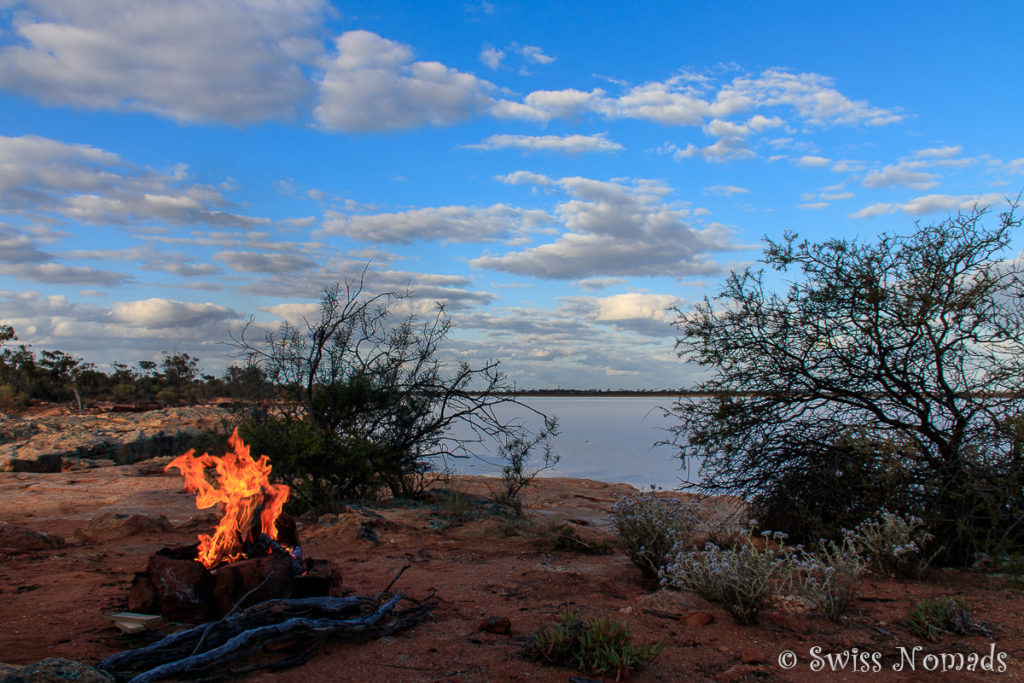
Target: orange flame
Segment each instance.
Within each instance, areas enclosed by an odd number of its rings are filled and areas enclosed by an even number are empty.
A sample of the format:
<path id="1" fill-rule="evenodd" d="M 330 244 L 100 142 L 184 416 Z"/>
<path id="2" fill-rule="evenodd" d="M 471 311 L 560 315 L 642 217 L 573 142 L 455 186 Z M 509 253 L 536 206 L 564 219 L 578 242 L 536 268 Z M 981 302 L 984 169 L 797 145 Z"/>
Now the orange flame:
<path id="1" fill-rule="evenodd" d="M 269 484 L 271 467 L 268 456 L 262 455 L 255 462 L 250 455 L 250 447 L 241 440 L 236 429 L 228 440 L 233 450 L 218 458 L 205 453 L 200 457 L 195 457 L 193 448 L 166 465 L 164 472 L 176 467 L 184 477 L 186 490 L 196 493 L 196 507 L 202 510 L 223 503 L 223 515 L 212 536 L 200 533 L 197 560 L 209 569 L 223 563 L 232 562 L 244 558 L 243 544 L 252 540 L 253 515 L 262 506 L 260 521 L 262 533 L 277 540 L 276 522 L 288 497 L 289 489 L 286 485 Z M 215 467 L 220 488 L 216 488 L 207 480 L 206 471 L 208 467 Z"/>

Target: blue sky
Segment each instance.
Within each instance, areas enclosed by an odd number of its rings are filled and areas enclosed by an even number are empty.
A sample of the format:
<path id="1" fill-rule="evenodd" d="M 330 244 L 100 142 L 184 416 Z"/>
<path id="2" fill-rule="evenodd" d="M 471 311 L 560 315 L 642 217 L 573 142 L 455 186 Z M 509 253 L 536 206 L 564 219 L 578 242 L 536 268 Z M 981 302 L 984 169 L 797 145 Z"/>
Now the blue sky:
<path id="1" fill-rule="evenodd" d="M 1024 4 L 1005 2 L 404 3 L 243 0 L 117 0 L 0 2 L 0 318 L 36 349 L 59 348 L 100 364 L 161 358 L 162 352 L 190 352 L 212 374 L 231 362 L 228 338 L 251 314 L 259 327 L 311 314 L 322 287 L 368 269 L 367 287 L 377 290 L 412 288 L 404 311 L 425 314 L 438 299 L 446 301 L 456 331 L 446 352 L 476 362 L 496 357 L 523 387 L 672 388 L 691 384 L 696 372 L 674 356 L 671 305 L 685 309 L 717 288 L 725 274 L 757 260 L 763 241 L 791 230 L 813 240 L 904 232 L 978 203 L 999 208 L 1024 188 L 1024 136 L 1021 131 Z"/>

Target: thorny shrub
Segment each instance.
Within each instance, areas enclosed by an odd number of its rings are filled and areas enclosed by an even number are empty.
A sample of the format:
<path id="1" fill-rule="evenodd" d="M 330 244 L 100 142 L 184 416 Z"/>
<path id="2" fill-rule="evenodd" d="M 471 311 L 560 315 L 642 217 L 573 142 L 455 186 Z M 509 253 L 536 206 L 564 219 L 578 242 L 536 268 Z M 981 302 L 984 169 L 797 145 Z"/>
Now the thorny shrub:
<path id="1" fill-rule="evenodd" d="M 875 568 L 890 577 L 911 578 L 918 576 L 927 566 L 935 555 L 929 556 L 924 555 L 924 549 L 933 537 L 921 519 L 912 515 L 900 515 L 883 509 L 875 516 L 865 520 L 856 528 L 857 542 L 870 558 Z"/>
<path id="2" fill-rule="evenodd" d="M 685 540 L 693 531 L 699 522 L 694 506 L 677 499 L 657 496 L 653 492 L 618 499 L 611 509 L 612 520 L 623 545 L 625 554 L 648 578 L 656 578 L 676 544 Z"/>
<path id="3" fill-rule="evenodd" d="M 630 629 L 624 621 L 601 617 L 589 622 L 583 619 L 570 607 L 565 607 L 554 622 L 543 627 L 533 634 L 533 640 L 527 651 L 527 656 L 552 663 L 577 669 L 588 674 L 615 674 L 616 680 L 627 679 L 640 664 L 653 658 L 660 653 L 662 646 L 660 642 L 637 646 L 632 640 Z"/>

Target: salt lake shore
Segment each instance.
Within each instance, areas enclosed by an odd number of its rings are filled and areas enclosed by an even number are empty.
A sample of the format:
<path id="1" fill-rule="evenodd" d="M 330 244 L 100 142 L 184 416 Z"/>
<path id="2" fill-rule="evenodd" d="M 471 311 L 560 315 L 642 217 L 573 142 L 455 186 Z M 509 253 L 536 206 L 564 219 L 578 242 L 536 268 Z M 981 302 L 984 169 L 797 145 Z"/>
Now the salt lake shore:
<path id="1" fill-rule="evenodd" d="M 279 672 L 250 674 L 248 681 L 354 680 L 441 681 L 571 680 L 584 674 L 523 658 L 531 633 L 553 620 L 567 602 L 588 618 L 605 615 L 627 621 L 637 641 L 663 641 L 662 653 L 633 675 L 638 680 L 978 680 L 1024 680 L 1024 618 L 1020 614 L 1021 587 L 986 571 L 929 569 L 921 579 L 895 581 L 872 575 L 862 581 L 855 602 L 837 625 L 795 601 L 779 601 L 752 626 L 736 625 L 725 610 L 692 593 L 658 589 L 618 550 L 603 555 L 554 549 L 550 538 L 565 525 L 593 546 L 616 542 L 607 513 L 617 497 L 638 493 L 632 486 L 584 479 L 538 478 L 525 491 L 526 509 L 522 520 L 495 513 L 489 502 L 498 483 L 486 477 L 467 476 L 436 482 L 428 500 L 351 507 L 341 514 L 300 517 L 297 522 L 304 555 L 328 560 L 341 574 L 344 587 L 364 596 L 381 590 L 403 566 L 409 565 L 396 586 L 417 599 L 433 592 L 440 601 L 431 619 L 398 635 L 362 643 L 329 643 L 305 665 Z M 192 543 L 216 523 L 217 512 L 198 509 L 177 473 L 163 473 L 173 450 L 200 431 L 223 428 L 224 408 L 203 407 L 137 413 L 43 414 L 0 417 L 0 681 L 49 680 L 36 664 L 51 657 L 80 663 L 79 681 L 100 674 L 89 667 L 144 640 L 117 630 L 108 615 L 126 610 L 130 583 L 154 551 Z M 921 640 L 904 625 L 911 607 L 921 599 L 962 596 L 977 619 L 989 622 L 993 637 L 949 635 L 936 642 Z M 702 516 L 711 519 L 737 511 L 742 502 L 726 498 L 699 499 Z M 461 517 L 454 514 L 446 486 L 461 493 Z M 507 618 L 509 632 L 487 628 Z M 959 663 L 975 661 L 974 670 L 958 670 Z M 168 632 L 177 625 L 165 622 L 153 628 Z"/>

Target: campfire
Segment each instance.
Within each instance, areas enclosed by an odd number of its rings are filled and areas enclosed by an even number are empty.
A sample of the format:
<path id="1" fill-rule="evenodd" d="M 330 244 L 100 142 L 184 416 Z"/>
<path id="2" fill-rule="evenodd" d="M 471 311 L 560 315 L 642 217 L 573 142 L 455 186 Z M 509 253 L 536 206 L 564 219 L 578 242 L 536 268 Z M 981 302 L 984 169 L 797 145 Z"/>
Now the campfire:
<path id="1" fill-rule="evenodd" d="M 146 572 L 137 574 L 129 598 L 129 612 L 115 615 L 122 631 L 142 630 L 159 621 L 146 618 L 161 613 L 167 620 L 199 624 L 183 630 L 175 631 L 150 644 L 111 655 L 99 667 L 124 679 L 144 670 L 133 680 L 144 681 L 173 677 L 195 680 L 267 668 L 276 669 L 302 664 L 329 638 L 352 641 L 390 636 L 428 619 L 438 602 L 432 592 L 423 600 L 414 600 L 390 589 L 409 566 L 404 566 L 384 589 L 372 596 L 349 595 L 341 598 L 341 571 L 331 569 L 327 560 L 302 559 L 295 522 L 283 510 L 289 487 L 270 483 L 271 464 L 266 454 L 254 461 L 236 431 L 228 440 L 232 450 L 223 456 L 196 455 L 191 450 L 169 463 L 164 472 L 176 469 L 185 477 L 185 489 L 196 494 L 197 508 L 223 507 L 223 514 L 213 534 L 200 534 L 197 545 L 164 549 L 150 556 Z M 252 662 L 239 670 L 233 667 L 240 659 Z M 414 604 L 401 610 L 398 606 L 404 600 Z"/>
<path id="2" fill-rule="evenodd" d="M 288 486 L 270 483 L 271 464 L 267 454 L 253 460 L 249 449 L 235 431 L 229 439 L 230 450 L 224 456 L 196 455 L 192 449 L 167 464 L 165 472 L 177 469 L 184 477 L 186 490 L 195 494 L 198 509 L 220 508 L 224 511 L 212 534 L 199 534 L 197 545 L 163 549 L 150 557 L 146 572 L 136 575 L 129 601 L 131 611 L 150 614 L 162 613 L 165 617 L 176 621 L 197 622 L 220 618 L 233 609 L 273 598 L 302 597 L 329 595 L 332 587 L 340 588 L 340 572 L 333 572 L 325 560 L 303 559 L 294 520 L 283 511 L 289 492 Z"/>

